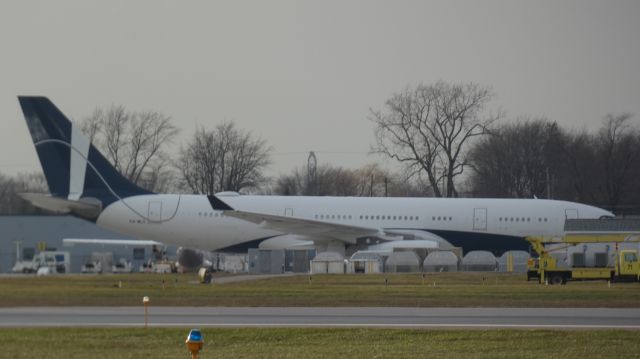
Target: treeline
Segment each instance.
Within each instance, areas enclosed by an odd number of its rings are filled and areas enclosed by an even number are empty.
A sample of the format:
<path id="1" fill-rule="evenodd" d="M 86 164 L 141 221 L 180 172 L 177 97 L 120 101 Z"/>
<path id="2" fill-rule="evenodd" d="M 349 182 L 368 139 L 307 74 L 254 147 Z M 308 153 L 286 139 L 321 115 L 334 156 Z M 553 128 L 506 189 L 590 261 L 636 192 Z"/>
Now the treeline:
<path id="1" fill-rule="evenodd" d="M 569 130 L 561 128 L 557 123 L 546 119 L 521 119 L 515 122 L 502 124 L 483 137 L 470 148 L 470 162 L 473 169 L 469 182 L 470 195 L 477 197 L 531 198 L 536 197 L 568 200 L 591 204 L 611 209 L 619 213 L 634 211 L 640 202 L 640 130 L 630 114 L 614 115 L 610 114 L 605 117 L 600 128 L 594 132 Z"/>
<path id="2" fill-rule="evenodd" d="M 39 173 L 27 174 L 21 174 L 14 176 L 8 176 L 0 173 L 0 214 L 20 214 L 43 213 L 19 197 L 19 193 L 32 192 L 40 193 L 47 192 L 48 188 L 43 176 Z"/>
<path id="3" fill-rule="evenodd" d="M 376 164 L 367 165 L 357 169 L 351 169 L 323 164 L 311 170 L 307 167 L 293 169 L 292 173 L 282 175 L 273 181 L 273 187 L 268 188 L 269 193 L 290 196 L 346 196 L 369 197 L 408 197 L 425 196 L 429 191 L 421 182 L 408 179 L 403 174 L 393 173 L 380 167 Z"/>
<path id="4" fill-rule="evenodd" d="M 396 173 L 372 163 L 354 170 L 325 164 L 296 168 L 275 178 L 265 177 L 265 171 L 271 163 L 272 147 L 258 135 L 239 128 L 232 122 L 224 122 L 212 128 L 199 127 L 190 138 L 180 145 L 175 142 L 179 133 L 169 116 L 155 111 L 131 111 L 116 105 L 95 111 L 80 123 L 91 140 L 125 177 L 150 191 L 207 194 L 226 191 L 289 195 L 348 196 L 425 196 L 450 197 L 550 198 L 576 201 L 611 209 L 617 213 L 636 212 L 640 199 L 640 185 L 636 179 L 640 171 L 640 131 L 631 114 L 607 115 L 597 131 L 563 129 L 556 122 L 542 118 L 505 119 L 503 113 L 490 109 L 494 94 L 491 89 L 474 83 L 452 84 L 441 81 L 433 84 L 420 84 L 393 94 L 380 109 L 371 109 L 369 119 L 375 127 L 371 151 L 400 163 L 401 170 Z M 36 211 L 17 196 L 18 192 L 47 192 L 46 183 L 40 173 L 10 177 L 0 174 L 0 213 L 26 213 Z"/>

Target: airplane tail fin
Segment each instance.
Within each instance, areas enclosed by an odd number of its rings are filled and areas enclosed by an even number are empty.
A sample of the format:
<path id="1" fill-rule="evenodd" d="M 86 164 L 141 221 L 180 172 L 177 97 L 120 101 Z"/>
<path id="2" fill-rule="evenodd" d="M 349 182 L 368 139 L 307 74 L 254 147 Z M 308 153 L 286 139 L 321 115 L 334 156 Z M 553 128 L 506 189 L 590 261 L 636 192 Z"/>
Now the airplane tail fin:
<path id="1" fill-rule="evenodd" d="M 19 96 L 18 98 L 52 196 L 70 201 L 88 200 L 92 202 L 98 199 L 103 207 L 117 200 L 135 195 L 152 193 L 139 187 L 120 174 L 109 162 L 90 142 L 88 138 L 77 125 L 71 123 L 59 109 L 47 97 Z"/>

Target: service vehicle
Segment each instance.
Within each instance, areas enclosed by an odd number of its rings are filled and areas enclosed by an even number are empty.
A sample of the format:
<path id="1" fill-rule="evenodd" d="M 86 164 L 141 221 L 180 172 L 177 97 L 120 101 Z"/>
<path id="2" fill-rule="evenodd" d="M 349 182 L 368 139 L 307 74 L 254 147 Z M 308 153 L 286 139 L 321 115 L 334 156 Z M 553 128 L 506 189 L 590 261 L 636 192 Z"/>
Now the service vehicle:
<path id="1" fill-rule="evenodd" d="M 640 265 L 637 250 L 631 249 L 619 249 L 619 243 L 639 242 L 639 236 L 635 234 L 623 233 L 613 234 L 566 234 L 562 237 L 554 237 L 534 236 L 526 238 L 538 254 L 539 258 L 530 258 L 528 261 L 527 280 L 534 278 L 539 279 L 540 283 L 549 284 L 564 284 L 568 281 L 575 280 L 597 280 L 620 281 L 640 281 Z M 614 261 L 603 265 L 590 267 L 572 265 L 566 265 L 559 263 L 558 259 L 550 254 L 553 252 L 562 250 L 572 246 L 590 243 L 608 243 L 615 244 Z"/>
<path id="2" fill-rule="evenodd" d="M 31 261 L 18 261 L 12 269 L 12 272 L 17 273 L 38 273 L 43 268 L 50 268 L 45 272 L 50 273 L 58 273 L 56 274 L 68 273 L 70 269 L 70 256 L 69 252 L 63 251 L 43 251 L 36 254 Z"/>

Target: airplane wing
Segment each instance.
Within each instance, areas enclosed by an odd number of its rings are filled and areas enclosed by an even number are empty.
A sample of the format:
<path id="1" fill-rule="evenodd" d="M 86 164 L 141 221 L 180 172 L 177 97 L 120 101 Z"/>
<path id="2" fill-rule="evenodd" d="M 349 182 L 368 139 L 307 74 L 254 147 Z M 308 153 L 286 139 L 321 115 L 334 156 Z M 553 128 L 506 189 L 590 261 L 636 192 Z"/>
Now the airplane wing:
<path id="1" fill-rule="evenodd" d="M 233 208 L 216 196 L 209 196 L 209 201 L 214 209 L 224 211 L 224 215 L 241 219 L 260 225 L 265 228 L 284 233 L 302 236 L 307 240 L 315 243 L 334 240 L 339 240 L 351 244 L 355 244 L 357 239 L 365 237 L 375 237 L 389 241 L 394 241 L 407 239 L 414 240 L 420 240 L 432 247 L 435 242 L 439 246 L 451 246 L 448 242 L 436 234 L 426 231 L 376 228 L 335 223 L 285 216 L 239 210 Z M 418 242 L 412 241 L 413 246 Z"/>
<path id="2" fill-rule="evenodd" d="M 224 215 L 237 218 L 261 225 L 264 228 L 270 229 L 285 233 L 292 233 L 307 236 L 316 239 L 320 239 L 324 238 L 331 239 L 337 239 L 351 244 L 355 243 L 357 238 L 369 236 L 376 236 L 384 235 L 379 229 L 316 221 L 312 220 L 290 217 L 227 209 L 224 211 Z"/>
<path id="3" fill-rule="evenodd" d="M 75 244 L 92 244 L 109 245 L 132 246 L 164 246 L 164 244 L 160 242 L 149 240 L 136 240 L 114 239 L 95 239 L 73 238 L 63 238 L 63 246 L 72 246 Z"/>

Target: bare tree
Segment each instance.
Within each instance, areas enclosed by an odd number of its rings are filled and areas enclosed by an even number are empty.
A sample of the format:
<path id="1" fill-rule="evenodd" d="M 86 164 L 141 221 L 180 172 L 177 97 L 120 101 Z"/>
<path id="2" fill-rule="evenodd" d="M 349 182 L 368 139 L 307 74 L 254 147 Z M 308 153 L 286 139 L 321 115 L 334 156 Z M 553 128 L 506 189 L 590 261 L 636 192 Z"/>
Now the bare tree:
<path id="1" fill-rule="evenodd" d="M 254 137 L 251 132 L 246 132 L 236 128 L 233 122 L 225 122 L 210 132 L 201 127 L 196 131 L 191 142 L 181 148 L 179 160 L 175 165 L 180 171 L 184 186 L 194 193 L 212 194 L 222 191 L 239 191 L 244 188 L 259 186 L 265 179 L 262 172 L 270 162 L 269 157 L 270 149 L 265 140 Z"/>
<path id="2" fill-rule="evenodd" d="M 272 192 L 279 195 L 288 196 L 292 196 L 303 195 L 305 183 L 309 183 L 308 179 L 304 179 L 300 176 L 300 172 L 298 169 L 294 169 L 292 174 L 279 176 L 276 180 L 275 185 Z"/>
<path id="3" fill-rule="evenodd" d="M 388 170 L 381 168 L 378 164 L 373 163 L 354 170 L 354 175 L 358 182 L 358 196 L 381 197 L 400 197 L 423 196 L 428 194 L 425 190 L 420 188 L 420 176 L 414 176 L 413 180 L 409 178 L 403 173 L 393 173 Z"/>
<path id="4" fill-rule="evenodd" d="M 179 131 L 171 122 L 171 117 L 155 111 L 137 112 L 127 112 L 123 106 L 112 105 L 109 109 L 97 109 L 83 121 L 82 128 L 94 144 L 98 146 L 119 172 L 135 183 L 153 191 L 158 191 L 167 186 L 167 181 L 162 179 L 169 175 L 168 157 L 165 150 L 172 143 Z"/>
<path id="5" fill-rule="evenodd" d="M 375 133 L 376 141 L 373 151 L 383 154 L 406 164 L 410 174 L 425 174 L 435 194 L 438 197 L 457 197 L 455 178 L 463 173 L 467 164 L 466 147 L 472 138 L 485 134 L 489 126 L 501 116 L 497 115 L 483 115 L 486 106 L 493 96 L 491 90 L 473 83 L 452 85 L 441 81 L 431 85 L 420 84 L 415 89 L 407 88 L 404 92 L 393 95 L 386 103 L 386 109 L 382 111 L 371 110 L 371 119 L 376 125 Z M 438 185 L 441 178 L 447 182 L 444 195 Z"/>
<path id="6" fill-rule="evenodd" d="M 370 164 L 358 169 L 349 169 L 323 164 L 316 168 L 315 184 L 311 184 L 307 175 L 308 168 L 295 168 L 290 174 L 281 176 L 277 179 L 273 192 L 282 195 L 295 195 L 344 196 L 378 197 L 387 196 L 409 196 L 424 195 L 419 190 L 406 179 L 382 169 L 376 164 Z"/>
<path id="7" fill-rule="evenodd" d="M 310 179 L 307 173 L 307 167 L 295 168 L 290 175 L 281 175 L 276 181 L 276 187 L 273 192 L 282 195 L 298 195 L 309 196 L 313 195 L 324 196 L 355 196 L 359 195 L 359 184 L 354 171 L 340 167 L 324 164 L 317 166 L 316 171 L 315 183 L 310 183 Z"/>
<path id="8" fill-rule="evenodd" d="M 475 196 L 510 197 L 530 197 L 535 196 L 583 202 L 611 209 L 616 212 L 637 212 L 640 187 L 635 179 L 640 175 L 640 129 L 630 121 L 631 114 L 609 115 L 604 118 L 601 128 L 595 133 L 581 131 L 569 132 L 560 128 L 554 123 L 544 119 L 533 120 L 527 119 L 514 124 L 507 124 L 494 129 L 490 135 L 477 142 L 469 152 L 474 171 L 470 182 Z"/>
<path id="9" fill-rule="evenodd" d="M 41 210 L 33 206 L 19 197 L 19 194 L 27 192 L 34 193 L 48 193 L 48 188 L 46 182 L 42 173 L 21 173 L 15 176 L 7 176 L 0 173 L 0 213 L 5 214 L 24 214 L 43 213 Z"/>
<path id="10" fill-rule="evenodd" d="M 603 198 L 599 195 L 597 185 L 600 180 L 601 175 L 601 171 L 597 162 L 597 153 L 598 151 L 593 134 L 583 130 L 578 132 L 568 133 L 562 146 L 561 156 L 565 165 L 563 168 L 566 175 L 566 192 L 572 193 L 565 198 L 585 203 L 604 204 Z"/>
<path id="11" fill-rule="evenodd" d="M 560 144 L 564 141 L 564 134 L 558 127 L 556 123 L 543 119 L 530 119 L 525 117 L 515 123 L 506 125 L 496 129 L 488 136 L 477 142 L 470 151 L 470 159 L 474 170 L 471 179 L 474 194 L 479 196 L 530 198 L 534 197 L 551 197 L 555 178 L 559 167 Z"/>
<path id="12" fill-rule="evenodd" d="M 622 196 L 631 184 L 632 180 L 630 176 L 640 160 L 640 133 L 637 127 L 632 126 L 628 121 L 633 115 L 626 113 L 620 115 L 606 114 L 603 125 L 596 137 L 596 143 L 599 149 L 598 153 L 601 158 L 602 167 L 604 176 L 602 185 L 606 196 L 607 203 L 614 208 L 620 204 Z"/>

